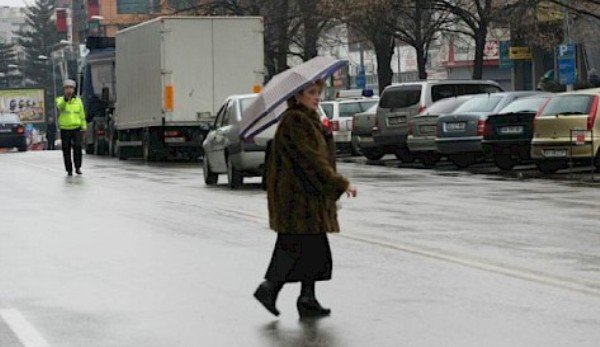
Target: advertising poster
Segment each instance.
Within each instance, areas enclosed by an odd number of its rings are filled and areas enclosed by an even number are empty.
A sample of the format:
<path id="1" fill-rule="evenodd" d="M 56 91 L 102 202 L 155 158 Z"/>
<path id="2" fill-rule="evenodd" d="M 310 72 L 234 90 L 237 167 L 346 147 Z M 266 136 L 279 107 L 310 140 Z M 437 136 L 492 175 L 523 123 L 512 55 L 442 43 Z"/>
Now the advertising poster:
<path id="1" fill-rule="evenodd" d="M 8 89 L 6 90 L 0 90 L 0 112 L 7 113 L 13 113 L 18 114 L 23 123 L 45 123 L 45 114 L 44 91 L 43 89 Z"/>

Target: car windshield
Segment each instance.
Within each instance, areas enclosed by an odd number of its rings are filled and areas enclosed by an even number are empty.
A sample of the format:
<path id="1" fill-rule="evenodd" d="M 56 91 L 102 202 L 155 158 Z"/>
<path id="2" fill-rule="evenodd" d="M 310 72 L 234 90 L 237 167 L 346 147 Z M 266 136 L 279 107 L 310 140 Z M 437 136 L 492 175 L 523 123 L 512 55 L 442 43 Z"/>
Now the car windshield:
<path id="1" fill-rule="evenodd" d="M 583 115 L 589 113 L 594 97 L 591 95 L 565 95 L 561 96 L 555 96 L 550 100 L 542 112 L 542 116 L 567 115 Z"/>
<path id="2" fill-rule="evenodd" d="M 393 109 L 404 108 L 417 105 L 420 102 L 422 86 L 420 85 L 412 85 L 410 86 L 406 86 L 394 87 L 384 91 L 379 105 L 382 108 L 389 109 Z"/>
<path id="3" fill-rule="evenodd" d="M 376 103 L 370 107 L 365 113 L 370 113 L 375 114 L 377 110 L 378 106 L 378 103 Z"/>
<path id="4" fill-rule="evenodd" d="M 484 96 L 476 97 L 466 102 L 454 111 L 455 114 L 469 112 L 492 112 L 498 104 L 499 104 L 503 97 L 501 96 L 489 95 Z"/>
<path id="5" fill-rule="evenodd" d="M 20 123 L 20 120 L 18 115 L 12 114 L 0 114 L 0 123 Z"/>
<path id="6" fill-rule="evenodd" d="M 545 102 L 549 98 L 521 98 L 523 99 L 518 99 L 514 101 L 500 111 L 501 114 L 512 113 L 529 112 L 534 113 L 538 111 L 539 109 Z"/>
<path id="7" fill-rule="evenodd" d="M 440 101 L 436 102 L 422 112 L 421 111 L 421 115 L 439 115 L 453 112 L 454 110 L 468 100 L 467 98 L 450 98 L 448 99 L 444 99 Z"/>
<path id="8" fill-rule="evenodd" d="M 256 96 L 252 96 L 252 97 L 243 98 L 239 100 L 241 112 L 242 116 L 243 115 L 245 110 L 256 100 Z"/>

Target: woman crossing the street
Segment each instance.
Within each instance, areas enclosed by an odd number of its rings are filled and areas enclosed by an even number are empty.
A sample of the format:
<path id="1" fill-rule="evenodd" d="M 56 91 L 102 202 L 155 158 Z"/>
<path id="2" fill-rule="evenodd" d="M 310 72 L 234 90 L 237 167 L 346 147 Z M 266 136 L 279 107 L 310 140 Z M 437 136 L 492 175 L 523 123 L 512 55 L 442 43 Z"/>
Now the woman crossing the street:
<path id="1" fill-rule="evenodd" d="M 296 304 L 300 317 L 320 317 L 330 315 L 330 310 L 321 306 L 315 296 L 315 282 L 330 280 L 332 275 L 332 258 L 327 233 L 335 233 L 340 231 L 337 219 L 337 200 L 345 193 L 350 197 L 356 197 L 358 191 L 346 179 L 336 172 L 334 142 L 331 133 L 322 125 L 318 111 L 323 82 L 319 80 L 294 95 L 288 102 L 288 108 L 283 114 L 266 163 L 266 181 L 270 228 L 278 233 L 271 261 L 265 276 L 265 281 L 259 285 L 254 295 L 265 308 L 275 315 L 279 315 L 276 305 L 277 296 L 285 283 L 301 282 L 301 292 Z"/>

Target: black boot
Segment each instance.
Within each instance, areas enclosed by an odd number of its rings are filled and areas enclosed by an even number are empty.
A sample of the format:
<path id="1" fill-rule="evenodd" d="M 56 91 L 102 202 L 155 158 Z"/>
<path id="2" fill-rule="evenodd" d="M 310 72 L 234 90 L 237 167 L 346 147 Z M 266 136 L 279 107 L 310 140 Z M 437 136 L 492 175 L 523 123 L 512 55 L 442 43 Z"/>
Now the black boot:
<path id="1" fill-rule="evenodd" d="M 254 296 L 265 308 L 275 316 L 279 316 L 280 313 L 275 306 L 278 295 L 282 287 L 282 284 L 272 282 L 267 280 L 260 284 L 256 291 L 255 290 Z"/>
<path id="2" fill-rule="evenodd" d="M 301 318 L 316 317 L 323 317 L 331 315 L 331 310 L 327 308 L 322 307 L 316 298 L 315 293 L 315 282 L 302 282 L 302 288 L 300 297 L 298 298 L 297 305 L 298 311 Z"/>

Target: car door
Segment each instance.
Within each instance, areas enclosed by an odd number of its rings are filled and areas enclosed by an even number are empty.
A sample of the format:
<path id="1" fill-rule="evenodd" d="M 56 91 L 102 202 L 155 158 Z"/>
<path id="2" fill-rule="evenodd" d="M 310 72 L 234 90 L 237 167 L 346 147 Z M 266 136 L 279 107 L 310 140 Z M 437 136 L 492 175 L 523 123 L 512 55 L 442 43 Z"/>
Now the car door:
<path id="1" fill-rule="evenodd" d="M 208 134 L 204 145 L 205 153 L 208 158 L 211 168 L 214 172 L 218 172 L 220 173 L 224 172 L 220 163 L 218 155 L 218 150 L 221 145 L 222 137 L 221 127 L 224 119 L 225 113 L 230 102 L 228 99 L 218 112 L 212 131 Z"/>
<path id="2" fill-rule="evenodd" d="M 227 161 L 226 150 L 230 144 L 229 134 L 232 129 L 232 125 L 235 121 L 237 116 L 237 100 L 231 99 L 224 110 L 221 125 L 215 132 L 215 142 L 214 151 L 215 161 L 210 163 L 213 164 L 213 168 L 217 168 L 221 172 L 227 172 Z"/>

